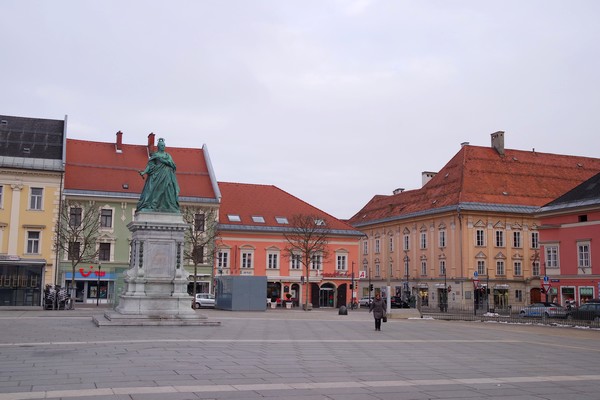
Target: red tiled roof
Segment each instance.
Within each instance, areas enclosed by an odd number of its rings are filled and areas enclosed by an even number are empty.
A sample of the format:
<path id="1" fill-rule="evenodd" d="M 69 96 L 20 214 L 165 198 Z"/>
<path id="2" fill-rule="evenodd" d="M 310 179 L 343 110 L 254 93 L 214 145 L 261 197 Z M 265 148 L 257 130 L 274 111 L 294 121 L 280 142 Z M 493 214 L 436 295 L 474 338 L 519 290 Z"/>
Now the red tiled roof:
<path id="1" fill-rule="evenodd" d="M 286 225 L 277 223 L 275 217 L 284 217 L 291 221 L 292 217 L 299 214 L 319 216 L 327 221 L 329 229 L 336 230 L 355 230 L 352 226 L 314 207 L 300 199 L 272 185 L 266 185 L 219 182 L 219 187 L 222 197 L 219 214 L 219 220 L 220 224 L 265 227 L 285 227 Z M 228 219 L 228 215 L 239 215 L 242 222 L 232 222 Z M 252 216 L 263 216 L 265 223 L 256 222 L 252 221 Z"/>
<path id="2" fill-rule="evenodd" d="M 123 193 L 141 193 L 144 181 L 137 171 L 144 170 L 148 160 L 147 145 L 121 144 L 122 153 L 117 152 L 115 143 L 96 142 L 72 139 L 67 139 L 66 156 L 65 190 L 101 191 Z M 166 151 L 171 155 L 177 167 L 176 174 L 180 190 L 180 196 L 216 198 L 212 185 L 203 149 L 166 147 Z M 128 185 L 127 190 L 123 185 Z"/>
<path id="3" fill-rule="evenodd" d="M 357 213 L 349 220 L 350 224 L 361 224 L 371 221 L 404 215 L 464 203 L 479 203 L 526 206 L 542 206 L 563 194 L 600 171 L 600 159 L 506 149 L 503 157 L 493 148 L 466 145 L 425 185 L 419 189 L 402 192 L 395 195 L 376 195 Z"/>

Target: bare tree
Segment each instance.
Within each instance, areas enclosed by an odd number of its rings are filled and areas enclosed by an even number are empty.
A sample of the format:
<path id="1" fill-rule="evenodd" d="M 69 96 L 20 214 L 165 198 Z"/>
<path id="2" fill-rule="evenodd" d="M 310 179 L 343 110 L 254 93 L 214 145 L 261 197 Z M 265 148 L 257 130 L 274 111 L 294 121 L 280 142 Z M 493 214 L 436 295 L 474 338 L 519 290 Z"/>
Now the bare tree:
<path id="1" fill-rule="evenodd" d="M 75 280 L 75 273 L 77 265 L 81 263 L 93 262 L 97 260 L 99 249 L 97 246 L 100 224 L 100 214 L 99 209 L 92 201 L 86 202 L 85 201 L 79 202 L 71 200 L 65 200 L 62 204 L 57 222 L 56 230 L 55 251 L 59 254 L 67 254 L 67 259 L 70 261 L 72 269 L 71 286 L 71 296 L 74 303 L 76 293 Z"/>
<path id="2" fill-rule="evenodd" d="M 192 295 L 192 308 L 195 304 L 197 281 L 197 270 L 199 265 L 209 265 L 211 269 L 211 280 L 213 277 L 213 268 L 218 239 L 218 235 L 217 224 L 218 226 L 217 211 L 215 208 L 209 208 L 188 206 L 184 206 L 180 208 L 184 220 L 189 226 L 185 233 L 184 259 L 194 265 L 194 271 Z"/>
<path id="3" fill-rule="evenodd" d="M 305 302 L 304 309 L 309 310 L 308 304 L 310 280 L 310 267 L 314 260 L 316 263 L 320 257 L 323 262 L 328 258 L 328 240 L 331 233 L 326 220 L 322 216 L 313 215 L 299 214 L 292 217 L 290 223 L 290 229 L 283 233 L 287 243 L 285 250 L 289 258 L 295 260 L 303 265 L 306 277 L 305 282 Z"/>

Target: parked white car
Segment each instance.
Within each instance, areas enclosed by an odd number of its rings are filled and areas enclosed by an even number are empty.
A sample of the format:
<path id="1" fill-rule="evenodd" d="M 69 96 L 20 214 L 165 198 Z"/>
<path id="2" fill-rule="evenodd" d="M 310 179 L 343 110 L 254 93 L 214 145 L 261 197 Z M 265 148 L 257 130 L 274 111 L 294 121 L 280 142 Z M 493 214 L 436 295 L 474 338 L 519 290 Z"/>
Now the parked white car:
<path id="1" fill-rule="evenodd" d="M 196 294 L 195 304 L 195 308 L 197 309 L 203 307 L 215 307 L 215 297 L 213 294 L 207 293 L 200 293 Z"/>

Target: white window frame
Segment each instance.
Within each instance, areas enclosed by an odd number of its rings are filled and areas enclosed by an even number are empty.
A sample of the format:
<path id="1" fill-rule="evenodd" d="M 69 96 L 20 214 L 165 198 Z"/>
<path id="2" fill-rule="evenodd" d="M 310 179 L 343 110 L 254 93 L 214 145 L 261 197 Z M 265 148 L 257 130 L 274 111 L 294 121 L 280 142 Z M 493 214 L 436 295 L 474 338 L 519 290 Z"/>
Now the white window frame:
<path id="1" fill-rule="evenodd" d="M 109 207 L 102 207 L 100 210 L 100 229 L 104 230 L 108 230 L 112 231 L 114 227 L 114 221 L 115 211 L 113 208 Z M 103 214 L 101 214 L 105 211 L 110 211 L 111 214 L 110 219 L 110 226 L 107 226 L 103 224 L 103 220 L 105 219 Z"/>
<path id="2" fill-rule="evenodd" d="M 302 264 L 301 255 L 299 254 L 292 254 L 290 257 L 290 269 L 293 270 L 301 270 L 302 268 Z"/>
<path id="3" fill-rule="evenodd" d="M 323 266 L 323 258 L 322 254 L 318 254 L 316 253 L 311 255 L 311 270 L 322 270 Z"/>
<path id="4" fill-rule="evenodd" d="M 369 241 L 365 240 L 363 242 L 363 255 L 368 255 L 368 242 Z"/>
<path id="5" fill-rule="evenodd" d="M 504 276 L 506 275 L 505 264 L 504 260 L 496 260 L 496 276 Z"/>
<path id="6" fill-rule="evenodd" d="M 4 186 L 2 185 L 0 185 L 0 209 L 1 209 L 5 208 L 3 207 L 4 191 Z"/>
<path id="7" fill-rule="evenodd" d="M 559 246 L 556 244 L 546 244 L 545 247 L 545 267 L 549 269 L 556 269 L 560 267 L 559 258 Z"/>
<path id="8" fill-rule="evenodd" d="M 254 251 L 252 250 L 246 249 L 242 249 L 240 252 L 241 268 L 244 269 L 253 269 L 254 267 Z"/>
<path id="9" fill-rule="evenodd" d="M 425 260 L 421 260 L 421 276 L 427 276 L 427 261 Z"/>
<path id="10" fill-rule="evenodd" d="M 439 230 L 439 247 L 441 248 L 445 248 L 446 246 L 446 230 L 442 230 Z"/>
<path id="11" fill-rule="evenodd" d="M 521 231 L 513 231 L 513 248 L 522 248 L 522 238 Z"/>
<path id="12" fill-rule="evenodd" d="M 477 260 L 477 271 L 479 275 L 487 275 L 487 271 L 486 262 L 485 260 Z"/>
<path id="13" fill-rule="evenodd" d="M 421 232 L 420 235 L 420 249 L 425 250 L 423 249 L 427 249 L 427 232 Z"/>
<path id="14" fill-rule="evenodd" d="M 439 260 L 439 275 L 442 276 L 446 276 L 446 261 L 444 260 Z"/>
<path id="15" fill-rule="evenodd" d="M 40 254 L 42 236 L 42 232 L 38 230 L 30 230 L 26 231 L 25 254 Z M 31 237 L 31 234 L 37 234 L 37 238 Z"/>
<path id="16" fill-rule="evenodd" d="M 267 254 L 267 269 L 270 270 L 274 270 L 279 269 L 279 259 L 280 253 L 277 251 L 268 251 Z"/>
<path id="17" fill-rule="evenodd" d="M 589 241 L 577 241 L 577 262 L 578 268 L 591 268 L 591 247 Z"/>
<path id="18" fill-rule="evenodd" d="M 99 261 L 110 262 L 113 260 L 113 255 L 114 247 L 112 243 L 104 241 L 105 242 L 99 242 L 97 246 L 98 246 L 97 251 L 98 249 L 98 259 Z M 104 258 L 100 259 L 100 249 L 101 245 L 107 245 L 109 246 L 108 259 Z"/>
<path id="19" fill-rule="evenodd" d="M 394 238 L 393 236 L 389 236 L 389 252 L 392 253 L 394 252 Z"/>
<path id="20" fill-rule="evenodd" d="M 375 265 L 375 277 L 377 277 L 381 276 L 380 265 L 381 264 L 377 263 Z"/>
<path id="21" fill-rule="evenodd" d="M 29 210 L 37 210 L 35 211 L 43 210 L 43 204 L 44 188 L 36 187 L 31 187 L 30 189 L 29 206 Z M 39 190 L 42 192 L 39 194 L 34 194 L 34 190 Z"/>
<path id="22" fill-rule="evenodd" d="M 476 229 L 475 232 L 475 246 L 478 247 L 484 247 L 485 245 L 485 230 L 483 229 Z"/>
<path id="23" fill-rule="evenodd" d="M 348 258 L 347 254 L 337 254 L 336 257 L 336 267 L 337 271 L 347 271 L 348 269 Z"/>
<path id="24" fill-rule="evenodd" d="M 375 240 L 375 254 L 379 254 L 380 252 L 380 240 L 381 239 L 377 238 Z"/>
<path id="25" fill-rule="evenodd" d="M 513 263 L 513 275 L 516 276 L 523 276 L 522 262 L 519 260 L 515 260 Z"/>
<path id="26" fill-rule="evenodd" d="M 532 264 L 532 276 L 540 276 L 540 262 L 538 261 L 534 261 Z"/>
<path id="27" fill-rule="evenodd" d="M 495 247 L 505 247 L 505 238 L 504 231 L 502 230 L 496 230 L 494 234 L 494 241 Z"/>
<path id="28" fill-rule="evenodd" d="M 531 248 L 534 249 L 539 249 L 539 232 L 535 231 L 532 231 L 530 236 L 531 242 Z"/>
<path id="29" fill-rule="evenodd" d="M 229 268 L 230 250 L 228 249 L 222 249 L 218 251 L 217 258 L 217 268 L 220 269 L 224 269 Z"/>

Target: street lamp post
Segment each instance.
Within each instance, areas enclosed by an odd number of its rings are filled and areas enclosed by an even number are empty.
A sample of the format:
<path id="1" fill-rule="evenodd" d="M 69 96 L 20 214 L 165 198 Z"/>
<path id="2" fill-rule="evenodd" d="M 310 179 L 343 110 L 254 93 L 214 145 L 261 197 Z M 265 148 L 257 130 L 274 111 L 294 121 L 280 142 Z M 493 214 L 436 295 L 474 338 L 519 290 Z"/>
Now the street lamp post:
<path id="1" fill-rule="evenodd" d="M 97 300 L 97 307 L 99 306 L 100 290 L 100 282 L 101 268 L 101 264 L 98 265 L 97 282 L 97 290 L 96 294 Z"/>
<path id="2" fill-rule="evenodd" d="M 352 310 L 354 308 L 355 298 L 356 296 L 354 295 L 355 291 L 354 269 L 354 260 L 351 265 L 352 265 L 351 278 L 351 306 Z"/>
<path id="3" fill-rule="evenodd" d="M 448 304 L 448 300 L 447 281 L 447 277 L 446 268 L 445 264 L 443 268 L 444 278 L 444 293 L 443 308 L 444 312 L 447 312 Z"/>
<path id="4" fill-rule="evenodd" d="M 404 293 L 404 300 L 407 304 L 410 302 L 409 285 L 409 262 L 410 260 L 407 254 L 404 258 L 405 268 L 405 272 Z"/>

